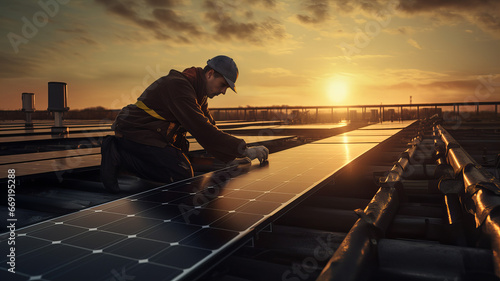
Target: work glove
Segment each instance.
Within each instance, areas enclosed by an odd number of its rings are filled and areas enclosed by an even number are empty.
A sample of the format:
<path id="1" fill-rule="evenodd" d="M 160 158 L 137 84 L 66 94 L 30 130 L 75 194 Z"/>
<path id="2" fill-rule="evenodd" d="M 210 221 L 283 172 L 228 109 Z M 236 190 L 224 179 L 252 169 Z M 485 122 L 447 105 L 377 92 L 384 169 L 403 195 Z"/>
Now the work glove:
<path id="1" fill-rule="evenodd" d="M 242 157 L 244 158 L 237 158 L 232 161 L 228 163 L 227 162 L 227 166 L 231 166 L 235 165 L 239 166 L 240 165 L 244 165 L 251 164 L 251 159 L 247 157 Z"/>
<path id="2" fill-rule="evenodd" d="M 244 155 L 252 160 L 256 158 L 262 163 L 267 161 L 269 153 L 269 150 L 264 146 L 252 146 L 254 147 L 249 147 L 244 151 Z"/>

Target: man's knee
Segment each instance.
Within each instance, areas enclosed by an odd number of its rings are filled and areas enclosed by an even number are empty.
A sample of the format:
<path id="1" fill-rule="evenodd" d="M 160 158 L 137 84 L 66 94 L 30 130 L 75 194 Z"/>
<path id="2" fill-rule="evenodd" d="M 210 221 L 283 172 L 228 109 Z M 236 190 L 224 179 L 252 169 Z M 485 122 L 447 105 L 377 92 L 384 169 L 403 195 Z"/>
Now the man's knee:
<path id="1" fill-rule="evenodd" d="M 192 166 L 189 161 L 187 161 L 181 160 L 181 161 L 178 166 L 179 166 L 179 170 L 177 171 L 179 175 L 179 180 L 184 179 L 190 178 L 194 176 L 194 172 L 193 171 Z"/>

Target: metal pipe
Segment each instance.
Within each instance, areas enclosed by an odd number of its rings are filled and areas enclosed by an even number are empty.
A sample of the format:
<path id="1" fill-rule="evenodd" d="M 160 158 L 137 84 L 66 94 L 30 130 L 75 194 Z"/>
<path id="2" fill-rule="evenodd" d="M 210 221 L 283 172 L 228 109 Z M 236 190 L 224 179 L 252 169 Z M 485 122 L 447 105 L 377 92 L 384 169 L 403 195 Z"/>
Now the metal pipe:
<path id="1" fill-rule="evenodd" d="M 456 175 L 460 174 L 465 166 L 468 164 L 476 164 L 474 160 L 469 155 L 466 151 L 461 148 L 452 148 L 448 150 L 447 156 L 447 160 L 449 164 L 453 167 L 455 174 Z"/>
<path id="2" fill-rule="evenodd" d="M 391 170 L 395 170 L 397 171 L 399 175 L 403 175 L 404 170 L 409 166 L 409 159 L 407 158 L 400 158 L 395 164 Z"/>
<path id="3" fill-rule="evenodd" d="M 442 154 L 445 155 L 446 153 L 446 145 L 440 136 L 439 130 L 436 129 L 434 133 L 436 134 L 434 137 L 434 145 L 436 153 Z"/>
<path id="4" fill-rule="evenodd" d="M 470 164 L 466 165 L 463 172 L 464 180 L 464 185 L 467 187 L 480 184 L 481 186 L 490 190 L 500 196 L 500 181 L 494 177 L 483 168 L 481 166 Z"/>
<path id="5" fill-rule="evenodd" d="M 414 145 L 412 147 L 405 150 L 401 155 L 402 159 L 403 158 L 411 159 L 415 153 L 416 149 L 417 151 L 417 147 L 418 146 Z"/>
<path id="6" fill-rule="evenodd" d="M 493 250 L 493 256 L 495 273 L 497 277 L 500 277 L 500 213 L 498 208 L 487 217 L 484 224 L 483 231 L 489 234 L 491 242 L 491 246 Z"/>
<path id="7" fill-rule="evenodd" d="M 421 139 L 422 138 L 417 137 L 413 137 L 415 138 L 412 138 L 410 142 L 408 144 L 409 146 L 414 147 L 418 145 L 419 143 L 420 145 Z"/>
<path id="8" fill-rule="evenodd" d="M 427 179 L 436 178 L 435 175 L 435 171 L 437 167 L 437 165 L 431 164 L 412 164 L 407 166 L 402 176 L 406 179 L 421 179 L 423 180 Z"/>
<path id="9" fill-rule="evenodd" d="M 468 212 L 474 215 L 477 228 L 481 227 L 484 233 L 488 235 L 491 241 L 492 249 L 495 262 L 495 274 L 500 278 L 500 181 L 495 178 L 479 165 L 461 148 L 457 147 L 448 150 L 448 160 L 453 167 L 456 175 L 462 173 L 466 195 L 463 202 Z M 440 133 L 447 133 L 443 128 Z"/>
<path id="10" fill-rule="evenodd" d="M 423 141 L 422 137 L 414 138 L 414 139 L 411 143 L 412 147 L 405 150 L 401 155 L 401 157 L 396 164 L 398 166 L 402 169 L 398 169 L 399 175 L 405 178 L 409 178 L 413 179 L 418 178 L 423 179 L 427 179 L 434 176 L 436 166 L 431 164 L 432 165 L 425 164 L 426 160 L 432 158 L 434 150 L 425 148 L 423 144 L 428 144 L 427 142 Z"/>
<path id="11" fill-rule="evenodd" d="M 448 133 L 444 131 L 441 131 L 441 138 L 445 145 L 447 151 L 451 149 L 452 148 L 459 148 L 460 146 L 456 140 Z"/>
<path id="12" fill-rule="evenodd" d="M 438 158 L 436 161 L 436 168 L 434 174 L 435 178 L 443 178 L 441 177 L 449 178 L 453 178 L 454 176 L 454 172 L 453 167 L 452 167 L 448 164 L 446 162 L 444 158 Z"/>
<path id="13" fill-rule="evenodd" d="M 360 217 L 355 224 L 319 276 L 316 281 L 339 280 L 356 280 L 368 275 L 370 271 L 366 269 L 375 263 L 378 240 L 384 235 L 387 228 L 395 214 L 399 204 L 398 195 L 395 187 L 381 187 L 368 205 L 364 210 L 359 209 L 355 211 Z"/>

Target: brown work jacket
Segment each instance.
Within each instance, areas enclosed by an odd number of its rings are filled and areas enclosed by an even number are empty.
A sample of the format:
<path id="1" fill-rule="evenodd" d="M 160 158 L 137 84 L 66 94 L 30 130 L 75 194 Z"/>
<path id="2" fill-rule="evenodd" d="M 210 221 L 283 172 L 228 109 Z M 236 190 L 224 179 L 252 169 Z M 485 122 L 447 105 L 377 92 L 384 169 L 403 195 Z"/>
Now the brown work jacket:
<path id="1" fill-rule="evenodd" d="M 192 67 L 180 72 L 172 69 L 169 74 L 158 79 L 145 90 L 138 99 L 138 103 L 129 105 L 123 108 L 118 115 L 112 127 L 117 135 L 142 144 L 160 147 L 171 145 L 181 148 L 186 152 L 187 148 L 179 144 L 185 141 L 185 131 L 189 132 L 208 153 L 223 161 L 230 161 L 237 157 L 243 157 L 242 153 L 246 147 L 245 141 L 224 132 L 218 129 L 208 109 L 206 86 L 206 80 L 203 69 Z M 141 101 L 149 110 L 142 109 L 137 105 Z"/>

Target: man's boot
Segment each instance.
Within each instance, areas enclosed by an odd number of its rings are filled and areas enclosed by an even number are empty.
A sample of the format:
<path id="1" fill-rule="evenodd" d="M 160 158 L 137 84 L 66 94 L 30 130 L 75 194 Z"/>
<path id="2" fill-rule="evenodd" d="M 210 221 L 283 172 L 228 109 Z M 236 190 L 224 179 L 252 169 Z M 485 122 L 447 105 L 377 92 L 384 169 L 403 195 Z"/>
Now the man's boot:
<path id="1" fill-rule="evenodd" d="M 120 191 L 117 179 L 120 168 L 120 159 L 119 154 L 117 149 L 117 145 L 115 136 L 106 136 L 103 140 L 101 148 L 101 163 L 100 172 L 101 180 L 103 184 L 106 189 L 113 193 L 117 193 Z"/>

